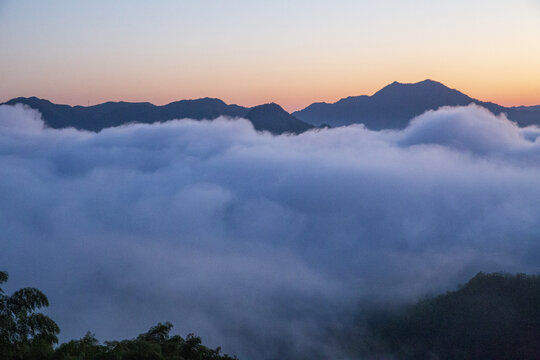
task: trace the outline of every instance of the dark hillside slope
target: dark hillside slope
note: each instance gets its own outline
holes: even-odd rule
[[[372,329],[378,341],[380,352],[392,353],[399,359],[494,359],[531,360],[540,358],[540,276],[493,274],[480,273],[458,290],[419,302],[401,313],[392,315],[387,318],[382,317],[372,323]]]
[[[229,105],[218,99],[208,98],[178,101],[162,106],[156,106],[150,103],[110,102],[88,107],[78,106],[59,105],[46,100],[30,97],[32,98],[15,98],[5,103],[12,105],[18,103],[25,104],[41,112],[46,123],[49,127],[56,128],[74,127],[79,129],[95,131],[128,123],[149,123],[160,122],[175,119],[189,118],[198,120],[205,119],[213,119],[219,116],[244,117],[250,109],[235,105]]]
[[[267,130],[274,134],[291,133],[298,134],[313,128],[313,126],[302,121],[291,115],[278,105],[274,103],[257,106],[253,108],[247,113],[245,117],[252,122],[256,130]]]
[[[521,127],[533,124],[540,124],[540,110],[536,107],[520,107],[508,108],[492,103],[479,101],[453,89],[449,88],[439,82],[428,80],[424,81],[412,84],[406,84],[395,82],[383,88],[371,96],[360,96],[344,98],[335,103],[315,103],[302,110],[292,113],[298,118],[306,122],[317,126],[326,123],[332,126],[343,126],[358,123],[363,123],[371,130],[390,129],[400,129],[405,128],[411,119],[429,110],[435,110],[442,106],[464,106],[474,103],[485,107],[496,114],[506,113],[511,120],[516,121]]]

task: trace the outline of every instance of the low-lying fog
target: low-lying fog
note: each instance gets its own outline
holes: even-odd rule
[[[412,301],[423,295],[455,288],[479,271],[538,272],[540,264],[540,145],[538,128],[522,128],[475,105],[428,112],[414,119],[405,131],[367,131],[362,125],[313,131],[298,136],[258,134],[247,120],[219,118],[212,121],[177,120],[153,125],[134,125],[107,129],[99,133],[44,128],[39,113],[26,107],[1,105],[0,110],[0,269],[10,272],[9,291],[24,286],[36,286],[47,294],[51,303],[48,313],[60,325],[62,341],[81,337],[90,329],[101,341],[133,337],[160,321],[172,321],[175,333],[200,335],[205,343],[246,359],[315,358],[337,351],[339,333],[356,324],[354,319],[363,307]]]

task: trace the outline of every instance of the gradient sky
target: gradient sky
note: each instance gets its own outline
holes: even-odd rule
[[[428,78],[440,81],[473,97],[505,105],[540,104],[540,0],[368,1],[327,1],[311,0],[283,1],[205,0],[165,1],[52,1],[0,0],[0,102],[18,96],[38,96],[58,103],[77,104],[94,104],[110,100],[143,101],[162,104],[181,99],[209,96],[248,106],[273,101],[279,103],[289,110],[296,110],[316,101],[334,101],[350,95],[371,94],[391,81],[414,82]]]

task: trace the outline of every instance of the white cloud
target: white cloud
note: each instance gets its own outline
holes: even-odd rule
[[[33,109],[4,106],[0,106],[0,225],[2,229],[0,265],[10,272],[10,286],[36,286],[47,292],[52,304],[50,314],[60,323],[64,339],[81,336],[89,329],[102,339],[132,337],[158,321],[172,321],[179,333],[196,332],[206,341],[246,358],[325,357],[325,351],[333,351],[329,329],[343,328],[364,302],[404,301],[463,282],[477,271],[537,271],[539,263],[540,207],[538,128],[523,129],[476,106],[442,109],[419,116],[403,131],[372,132],[361,126],[307,132],[299,136],[274,136],[256,133],[248,121],[219,118],[214,121],[183,120],[151,125],[131,125],[95,133],[45,129]]]

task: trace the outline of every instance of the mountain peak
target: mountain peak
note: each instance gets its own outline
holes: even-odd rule
[[[279,105],[277,103],[271,102],[272,103],[261,104],[263,105],[254,106],[249,112],[249,113],[253,112],[257,112],[264,111],[271,112],[288,113]]]
[[[285,111],[282,107],[275,103],[268,103],[263,105],[255,106],[249,111],[245,117],[252,122],[256,130],[268,130],[275,134],[281,134],[286,132],[293,133],[300,133],[310,129],[312,126],[298,119],[294,116]]]
[[[439,85],[443,85],[443,86],[445,85],[440,82],[434,80],[428,79],[424,79],[426,80],[421,81],[415,84],[422,84]]]
[[[17,103],[30,104],[39,104],[37,103],[46,104],[52,104],[49,100],[45,99],[42,99],[35,96],[31,96],[33,97],[19,97],[8,100],[10,101],[5,102],[5,104],[12,105]]]
[[[375,93],[371,98],[378,99],[392,100],[407,101],[419,101],[424,98],[436,98],[440,99],[444,102],[449,100],[449,105],[457,102],[459,103],[464,102],[468,104],[473,101],[473,99],[464,94],[441,83],[430,79],[428,79],[415,83],[405,83],[393,82]]]
[[[217,106],[226,106],[227,104],[222,100],[217,98],[205,97],[204,98],[192,99],[181,100],[172,102],[165,105],[166,106],[171,106],[179,104],[186,104],[190,103],[195,104],[205,104]]]
[[[335,126],[348,125],[354,123],[362,123],[372,130],[377,130],[391,128],[405,128],[409,120],[429,110],[435,110],[442,106],[464,106],[477,101],[464,94],[441,83],[430,79],[414,83],[402,83],[395,81],[381,89],[371,96],[359,96],[343,99],[333,104],[310,106],[293,114],[300,119],[316,126],[325,123]]]
[[[430,90],[437,89],[441,90],[454,91],[443,84],[439,82],[429,79],[427,79],[422,81],[414,83],[402,83],[395,81],[376,92],[373,96],[378,96],[393,93],[409,91]]]

